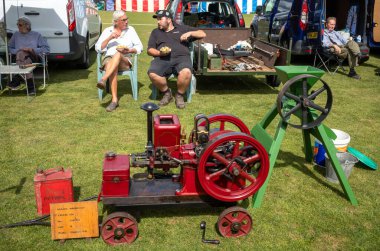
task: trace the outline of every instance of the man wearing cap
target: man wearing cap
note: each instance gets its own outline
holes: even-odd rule
[[[158,28],[154,29],[151,34],[149,40],[147,54],[154,57],[151,63],[148,73],[149,77],[152,82],[159,90],[163,94],[163,98],[160,100],[159,105],[164,106],[168,104],[174,99],[170,89],[168,87],[166,78],[173,74],[177,76],[177,91],[175,98],[176,107],[180,109],[185,108],[184,95],[190,83],[192,75],[192,63],[190,58],[189,43],[197,39],[201,39],[207,36],[205,32],[185,25],[180,25],[173,22],[170,12],[163,10],[158,10],[154,16],[152,17],[157,19]]]
[[[17,20],[18,31],[16,31],[10,39],[8,47],[11,54],[16,56],[16,65],[23,65],[30,64],[34,62],[40,62],[43,54],[47,54],[50,52],[50,48],[45,38],[38,32],[31,30],[31,22],[28,18],[23,16]],[[27,87],[29,94],[35,94],[35,86],[33,81],[33,77],[32,73],[26,75]],[[9,84],[9,88],[13,90],[20,88],[20,79],[16,75]]]

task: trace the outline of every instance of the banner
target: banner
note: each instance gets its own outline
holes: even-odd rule
[[[169,1],[170,0],[107,0],[106,5],[107,10],[124,10],[130,12],[154,12],[160,9],[164,9]],[[247,14],[254,13],[258,5],[262,5],[263,0],[236,0],[237,3],[240,9],[243,14]]]

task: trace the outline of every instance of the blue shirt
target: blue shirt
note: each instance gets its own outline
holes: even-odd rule
[[[332,31],[327,30],[329,29],[325,29],[324,32],[322,42],[322,46],[325,47],[329,48],[330,47],[334,44],[335,44],[339,46],[343,46],[348,42],[341,34],[334,30]]]
[[[16,31],[10,39],[8,47],[11,54],[16,54],[20,49],[25,48],[32,48],[36,54],[42,56],[42,54],[47,54],[50,52],[50,48],[45,38],[43,38],[41,34],[39,32],[31,31],[27,32],[29,33],[21,33],[17,31]]]

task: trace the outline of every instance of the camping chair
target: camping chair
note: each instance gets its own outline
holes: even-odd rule
[[[190,103],[192,99],[192,93],[193,95],[196,91],[196,79],[193,73],[191,79],[189,86],[186,91],[187,101],[187,103]],[[152,88],[151,99],[156,100],[157,98],[157,91],[158,93],[156,86],[152,84]],[[194,46],[193,42],[191,42],[189,47],[190,51],[190,55],[191,61],[193,64],[194,52]],[[172,78],[177,78],[172,74],[173,75],[169,76],[167,80],[168,80]]]
[[[125,76],[123,75],[129,76],[131,84],[132,94],[134,100],[137,100],[138,96],[138,80],[137,76],[138,62],[138,54],[134,54],[132,61],[133,63],[132,67],[128,70],[124,70],[118,71],[118,75],[120,75]],[[101,63],[102,53],[98,51],[97,56],[97,78],[99,82],[105,71],[100,68],[102,64]],[[103,90],[99,88],[98,89],[98,96],[100,101],[102,101],[103,97]],[[107,80],[107,86],[106,90],[109,90],[109,85]]]
[[[339,57],[335,54],[329,51],[329,49],[320,47],[322,48],[320,48],[316,49],[315,53],[314,62],[314,67],[322,69],[321,68],[323,67],[328,73],[332,75],[336,73],[338,69],[342,69],[342,71],[346,72],[346,70],[343,66],[343,63],[345,59]],[[330,66],[332,64],[336,65],[336,69],[331,69]]]
[[[43,90],[46,86],[46,79],[49,79],[48,68],[48,61],[47,54],[43,53],[41,57],[39,54],[40,62],[33,63],[36,67],[36,68],[33,72],[33,78],[35,79],[37,75],[38,74],[35,74],[38,69],[42,69],[43,86]],[[16,61],[16,55],[13,54],[9,54],[9,60],[10,64],[17,62]],[[11,79],[12,81],[12,77],[11,75]]]

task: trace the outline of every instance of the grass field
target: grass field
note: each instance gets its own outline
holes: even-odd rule
[[[379,212],[380,190],[380,176],[378,172],[357,164],[348,180],[360,205],[352,206],[346,198],[340,185],[329,183],[324,176],[324,170],[304,160],[301,131],[290,127],[287,132],[262,205],[259,209],[253,209],[250,203],[247,208],[254,219],[253,231],[246,237],[237,239],[221,239],[214,226],[222,209],[218,208],[181,208],[173,207],[142,210],[139,225],[139,238],[129,247],[110,247],[103,243],[102,238],[69,240],[63,245],[56,241],[51,241],[50,227],[38,226],[0,229],[0,250],[118,250],[127,248],[131,250],[192,250],[215,249],[270,250],[378,250],[380,246],[380,216]],[[75,69],[73,65],[50,65],[50,78],[46,90],[39,89],[37,97],[29,102],[22,90],[9,95],[8,90],[0,93],[0,168],[0,225],[16,222],[37,217],[35,202],[33,178],[37,167],[48,168],[59,166],[72,168],[76,201],[97,194],[100,189],[102,164],[104,153],[111,150],[121,153],[143,152],[146,141],[146,115],[140,108],[141,104],[148,102],[151,91],[149,80],[146,73],[151,59],[144,51],[139,58],[139,100],[133,102],[129,80],[123,78],[120,82],[120,107],[114,113],[106,113],[105,108],[110,100],[110,95],[106,96],[103,102],[99,103],[96,88],[96,53],[91,51],[92,66],[86,70]],[[374,74],[380,65],[380,54],[371,54],[371,59],[357,69],[362,78],[359,82],[339,73],[322,77],[332,88],[334,99],[332,111],[324,122],[327,126],[348,132],[351,136],[351,145],[376,161],[380,162],[380,111],[379,107],[380,77]],[[161,114],[176,113],[188,134],[192,127],[194,114],[230,113],[240,118],[251,128],[262,118],[275,102],[280,87],[275,89],[263,84],[263,78],[237,78],[198,78],[197,92],[184,110],[176,110],[174,103],[159,110]],[[155,22],[148,13],[131,13],[130,25],[134,26],[145,47],[151,30],[155,27]],[[203,219],[208,223],[206,238],[222,240],[218,246],[202,244],[199,224]],[[102,12],[103,27],[109,26],[111,13]],[[102,217],[102,206],[100,202],[98,214]]]

